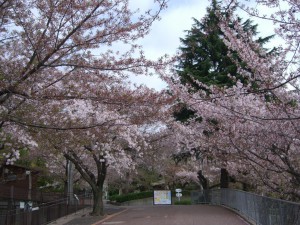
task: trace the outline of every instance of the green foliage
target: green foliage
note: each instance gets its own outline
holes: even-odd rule
[[[159,181],[161,178],[159,173],[156,172],[158,171],[141,166],[137,168],[138,174],[133,180],[132,185],[136,186],[135,187],[135,190],[138,190],[142,192],[152,189],[152,183],[155,182]]]
[[[178,201],[176,201],[175,200],[174,205],[191,205],[191,200],[182,200]]]
[[[30,150],[25,148],[24,149],[20,149],[20,156],[19,160],[16,161],[16,164],[27,167],[34,168],[44,169],[46,164],[46,161],[40,157],[36,157],[32,158],[29,153]]]
[[[2,72],[1,71],[0,69],[0,81],[5,79],[5,78]]]
[[[181,105],[180,107],[179,105],[179,109],[174,111],[173,115],[176,119],[177,120],[184,123],[188,121],[190,118],[194,118],[195,116],[195,111],[194,111],[190,109],[185,105]]]
[[[64,185],[60,183],[57,183],[57,185],[50,185],[48,184],[52,184],[56,183],[57,179],[53,176],[45,174],[42,174],[42,175],[38,177],[37,183],[38,187],[44,187],[41,190],[44,192],[64,193]]]
[[[31,160],[29,160],[29,149],[27,149],[23,148],[25,149],[20,149],[20,158],[16,161],[16,165],[17,164],[21,166],[30,167],[31,165]]]
[[[295,108],[299,105],[298,104],[297,100],[291,100],[286,104],[289,106]]]
[[[153,197],[153,191],[145,191],[147,192],[131,193],[124,195],[118,195],[110,196],[109,199],[111,201],[116,201],[114,202],[122,203],[128,201],[140,199]]]
[[[208,91],[205,86],[201,86],[192,79],[194,79],[203,83],[208,86],[212,85],[225,86],[231,86],[234,84],[234,80],[230,79],[227,74],[230,74],[238,79],[243,79],[237,73],[237,67],[230,57],[228,55],[228,49],[223,40],[223,34],[218,25],[219,21],[216,11],[220,9],[216,1],[213,1],[210,9],[208,9],[207,14],[201,22],[195,19],[191,30],[187,31],[186,37],[181,39],[182,46],[179,48],[182,53],[182,57],[180,59],[178,67],[178,73],[181,78],[182,83],[186,84],[187,83],[191,84],[196,90],[202,89],[203,90]]]
[[[222,11],[217,1],[213,0],[211,6],[207,10],[206,16],[200,21],[194,18],[194,23],[190,31],[189,29],[185,38],[180,39],[182,44],[179,48],[180,52],[182,53],[178,64],[177,71],[182,83],[191,85],[193,90],[204,90],[209,94],[207,87],[196,82],[199,81],[208,86],[214,85],[222,87],[229,87],[235,84],[237,80],[239,80],[246,85],[248,82],[247,78],[241,76],[238,72],[235,62],[236,60],[243,69],[248,70],[246,64],[238,56],[237,52],[230,51],[231,57],[228,56],[229,50],[224,41],[224,35],[219,26],[220,20],[216,13],[218,11],[226,16],[226,10]],[[254,36],[258,34],[257,29],[257,24],[253,25],[253,21],[249,20],[249,19],[242,23],[244,31],[253,33]],[[256,41],[261,47],[263,50],[263,45],[269,41],[274,36],[268,36],[263,38],[259,37]],[[257,88],[257,84],[253,83],[253,89]],[[229,22],[228,26],[233,28],[233,24]],[[227,77],[229,73],[234,79]],[[237,18],[241,23],[242,19]],[[273,48],[269,53],[274,52]]]
[[[108,193],[109,196],[117,196],[119,192],[119,189],[114,187],[109,186]]]

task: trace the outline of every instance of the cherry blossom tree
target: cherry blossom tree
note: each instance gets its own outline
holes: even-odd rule
[[[111,83],[111,78],[108,83],[101,82],[103,90],[98,86],[98,90],[103,92],[104,99],[77,100],[63,100],[64,104],[56,105],[58,113],[50,117],[51,120],[63,121],[66,125],[71,123],[72,127],[67,129],[61,128],[50,129],[48,126],[45,133],[43,128],[35,129],[32,135],[38,143],[38,150],[41,154],[41,149],[45,149],[43,155],[51,153],[50,158],[57,159],[61,159],[65,158],[71,161],[79,172],[84,180],[88,183],[92,190],[94,198],[93,210],[92,214],[95,215],[103,214],[103,204],[102,200],[103,192],[103,186],[108,170],[112,170],[122,175],[135,169],[138,159],[143,156],[143,152],[147,147],[148,144],[146,140],[147,135],[143,127],[162,122],[169,116],[169,109],[168,105],[173,101],[173,97],[163,92],[159,92],[143,87],[133,89],[123,84],[117,83]],[[48,168],[54,171],[58,169],[55,164],[48,162]],[[55,100],[52,104],[57,104]]]
[[[197,172],[201,171],[205,173],[212,184],[219,175],[215,172],[217,168],[211,163],[207,163],[205,156],[200,156],[204,158],[198,159],[200,158],[195,151],[191,153],[181,145],[185,145],[185,143],[181,142],[183,136],[187,136],[186,129],[181,132],[180,127],[184,128],[183,125],[174,120],[173,113],[168,119],[164,120],[165,126],[158,130],[159,131],[150,133],[147,139],[149,144],[147,150],[143,153],[143,158],[138,161],[139,166],[150,172],[157,174],[159,176],[151,182],[160,182],[160,186],[168,189],[172,189],[178,187],[178,185],[185,186],[188,184],[198,184],[201,189],[203,184],[199,180]],[[173,112],[175,103],[173,103],[171,112]],[[184,153],[188,157],[183,157]]]
[[[154,1],[152,10],[144,12],[132,11],[129,7],[129,1],[116,0],[112,1],[90,1],[86,2],[69,0],[59,1],[49,0],[35,1],[3,0],[0,4],[0,104],[1,149],[6,153],[3,161],[7,163],[13,162],[14,158],[18,158],[18,145],[35,144],[22,128],[30,127],[57,128],[66,129],[73,126],[59,122],[55,124],[45,120],[48,112],[55,113],[55,109],[46,102],[52,100],[58,103],[65,99],[83,99],[99,97],[102,93],[96,93],[96,83],[92,84],[92,80],[86,82],[91,76],[99,82],[103,79],[108,79],[115,76],[125,78],[131,73],[138,74],[149,74],[151,68],[163,65],[162,59],[157,61],[151,61],[146,59],[142,50],[135,42],[146,35],[149,31],[151,25],[154,21],[159,19],[159,14],[166,6],[166,2],[162,0]],[[65,79],[70,80],[69,85],[81,88],[76,90],[66,86],[64,90],[59,88]],[[89,87],[83,95],[81,91]],[[85,124],[86,128],[93,125]],[[44,105],[49,105],[42,108],[37,108]],[[19,143],[12,146],[11,143]]]
[[[219,25],[224,34],[224,41],[229,49],[237,53],[240,59],[247,65],[243,68],[236,62],[239,74],[248,79],[258,84],[258,88],[254,90],[250,85],[244,84],[237,80],[233,87],[225,88],[214,86],[206,87],[212,93],[209,97],[202,91],[190,93],[188,85],[182,86],[172,75],[173,79],[166,78],[173,93],[178,95],[197,115],[202,117],[202,123],[197,123],[190,119],[188,128],[182,126],[181,130],[187,134],[179,140],[191,148],[199,146],[207,151],[223,168],[227,168],[231,174],[242,180],[244,179],[251,180],[252,185],[262,192],[268,193],[272,192],[287,199],[299,199],[300,176],[299,139],[299,68],[298,33],[299,22],[297,16],[299,12],[299,3],[295,1],[257,1],[257,3],[264,4],[268,7],[278,7],[277,11],[269,17],[258,14],[259,12],[242,5],[239,6],[253,15],[269,19],[274,21],[276,34],[287,42],[279,48],[277,53],[271,54],[266,57],[266,52],[255,42],[251,32],[245,32],[235,15],[220,17],[221,21]],[[230,1],[226,5],[228,12],[240,1]],[[232,28],[227,26],[229,20],[235,24]],[[286,3],[285,7],[280,7],[282,2]],[[216,123],[210,119],[215,118]],[[229,78],[234,79],[229,73]],[[200,86],[205,84],[199,83]]]
[[[152,184],[158,183],[156,184],[167,189],[174,188],[174,184],[178,183],[178,179],[176,177],[176,172],[177,168],[174,167],[174,163],[172,159],[172,155],[176,149],[176,141],[173,141],[176,137],[174,130],[170,129],[170,124],[173,121],[172,114],[170,114],[168,119],[164,121],[164,126],[159,128],[154,132],[149,133],[147,140],[149,144],[148,148],[139,163],[140,166],[151,173],[157,174],[156,180],[152,180]]]
[[[257,1],[257,3],[262,4],[271,9],[275,12],[269,16],[260,14],[259,11],[233,1],[232,4],[236,4],[251,15],[265,19],[272,20],[274,25],[274,31],[278,37],[285,41],[279,53],[265,59],[260,57],[266,53],[262,51],[249,51],[251,46],[256,46],[251,38],[251,34],[242,33],[239,23],[235,23],[237,32],[224,27],[221,22],[220,26],[226,33],[227,46],[236,51],[254,72],[251,76],[251,80],[259,82],[259,89],[255,92],[249,90],[249,87],[241,87],[238,95],[243,96],[244,103],[243,110],[239,110],[248,123],[242,125],[240,120],[235,126],[238,132],[242,137],[238,137],[239,145],[236,138],[230,137],[230,141],[239,153],[242,151],[241,157],[247,159],[247,164],[252,168],[251,172],[245,172],[245,169],[241,169],[243,174],[249,173],[250,177],[259,176],[261,182],[271,190],[280,193],[299,199],[300,174],[299,167],[300,159],[298,155],[299,151],[298,131],[299,121],[299,50],[298,52],[299,40],[297,37],[299,22],[297,16],[299,13],[299,3],[295,1]],[[249,77],[250,74],[241,69],[240,70],[245,77]],[[241,36],[243,41],[237,41],[237,34]],[[252,107],[244,106],[245,102]],[[237,107],[233,107],[237,113]],[[233,16],[232,20],[236,20]]]
[[[108,166],[121,173],[123,169],[132,169],[135,165],[134,160],[141,155],[142,149],[147,143],[141,131],[144,124],[153,124],[164,119],[168,112],[168,105],[174,97],[143,87],[131,87],[123,82],[131,74],[150,75],[154,70],[161,69],[170,62],[163,57],[155,61],[147,60],[141,47],[135,42],[147,34],[153,22],[159,19],[159,14],[166,6],[166,0],[155,0],[150,11],[142,12],[130,10],[128,0],[99,1],[47,0],[35,1],[3,0],[0,4],[0,130],[1,149],[5,150],[3,163],[13,163],[19,156],[18,148],[27,146],[33,154],[49,156],[49,169],[57,169],[51,159],[58,161],[65,158],[73,162],[76,168],[93,189],[94,200],[93,215],[103,214],[102,191]]]

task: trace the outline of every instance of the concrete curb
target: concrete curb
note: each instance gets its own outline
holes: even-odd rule
[[[85,214],[92,209],[91,207],[87,207],[85,208],[84,208],[73,213],[57,219],[52,221],[53,222],[51,222],[46,225],[55,225],[64,224],[69,222],[75,218],[80,217],[80,216]]]
[[[118,215],[120,215],[120,214],[125,212],[129,210],[127,209],[125,209],[121,211],[114,214],[109,215],[107,216],[103,219],[95,223],[91,224],[92,225],[99,225],[107,220],[108,220]]]

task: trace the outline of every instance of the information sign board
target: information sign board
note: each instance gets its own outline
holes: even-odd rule
[[[154,190],[154,196],[153,194],[154,198],[153,203],[155,205],[170,205],[172,204],[171,191],[169,190]]]

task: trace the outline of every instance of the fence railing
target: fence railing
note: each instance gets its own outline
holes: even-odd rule
[[[242,191],[229,189],[218,189],[214,190],[209,190],[201,192],[192,192],[191,194],[192,202],[195,204],[199,204],[204,203],[208,204],[221,205],[228,207],[235,210],[241,215],[258,225],[300,225],[300,204],[292,202],[275,199],[254,194]]]
[[[84,194],[76,196],[76,197],[72,203],[70,203],[70,199],[66,198],[45,203],[34,203],[30,205],[26,202],[19,202],[19,205],[15,205],[15,210],[0,210],[0,225],[41,225],[49,223],[57,219],[72,213],[74,213],[88,206],[92,205],[92,196]]]

